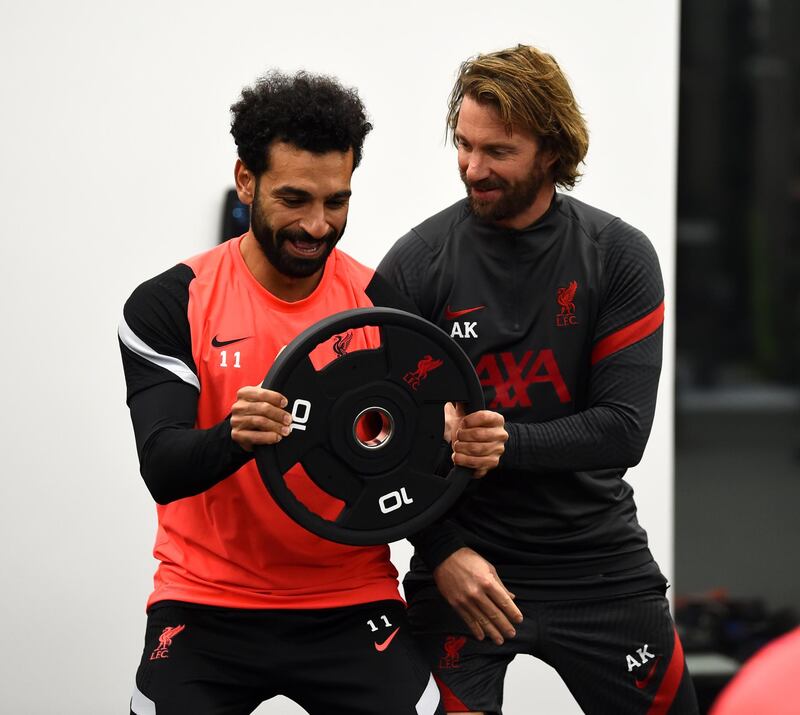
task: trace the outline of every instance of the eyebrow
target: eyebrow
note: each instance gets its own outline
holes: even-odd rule
[[[280,186],[273,190],[273,195],[276,196],[291,197],[299,199],[309,199],[313,197],[310,192],[291,186]],[[345,199],[350,197],[352,193],[351,190],[341,190],[325,197],[325,200],[338,199]]]
[[[485,149],[501,149],[516,150],[517,148],[515,144],[509,143],[499,143],[495,142],[495,143],[485,145]],[[469,140],[462,134],[456,132],[454,135],[456,141],[464,141],[469,144]]]

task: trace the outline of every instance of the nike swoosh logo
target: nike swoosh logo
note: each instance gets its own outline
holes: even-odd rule
[[[483,309],[486,306],[482,305],[476,307],[454,311],[448,306],[445,312],[445,318],[448,320],[452,320],[456,319],[461,316]]]
[[[638,689],[643,689],[647,686],[654,675],[659,661],[661,656],[658,656],[647,674],[643,679],[639,680],[640,679],[635,680],[635,684]]]
[[[224,341],[219,341],[215,335],[212,339],[211,343],[214,348],[219,348],[248,339],[251,336]]]
[[[399,628],[398,626],[386,640],[381,643],[375,642],[374,643],[375,648],[378,652],[382,652],[386,650],[398,632]]]

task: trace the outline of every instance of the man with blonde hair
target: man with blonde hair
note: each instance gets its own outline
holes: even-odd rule
[[[467,197],[420,224],[397,242],[377,270],[411,299],[420,313],[456,339],[473,361],[484,388],[487,407],[496,412],[501,434],[492,442],[473,416],[452,412],[450,424],[456,464],[469,455],[492,461],[492,467],[445,521],[413,537],[416,550],[405,586],[413,629],[430,659],[449,713],[500,713],[505,669],[518,653],[532,654],[555,668],[585,712],[619,715],[630,713],[697,713],[696,700],[665,595],[667,584],[648,548],[646,533],[637,522],[633,492],[622,476],[641,459],[652,425],[661,363],[664,290],[656,253],[645,235],[621,220],[556,190],[573,188],[589,144],[586,125],[566,78],[552,56],[523,44],[463,62],[450,98],[448,120]]]

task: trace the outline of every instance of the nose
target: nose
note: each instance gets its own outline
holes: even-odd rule
[[[473,183],[487,178],[490,173],[487,163],[479,153],[472,151],[465,157],[464,168],[464,173],[468,182]]]
[[[309,210],[300,222],[300,228],[307,232],[309,235],[318,240],[322,239],[329,232],[330,227],[326,219],[324,208],[320,206],[309,207]]]

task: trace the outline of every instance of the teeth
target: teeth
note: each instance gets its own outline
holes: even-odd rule
[[[293,244],[297,250],[302,252],[309,253],[314,253],[318,251],[319,245],[303,241],[292,241]]]

